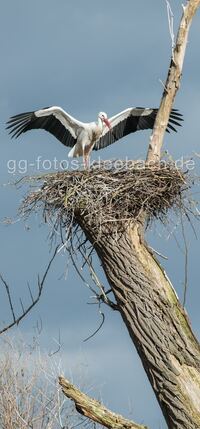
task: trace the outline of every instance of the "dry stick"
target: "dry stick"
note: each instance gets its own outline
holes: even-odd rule
[[[185,307],[186,303],[187,292],[188,286],[188,247],[186,235],[184,227],[183,219],[182,214],[181,212],[181,226],[183,239],[184,245],[184,255],[185,259],[184,276],[184,285],[183,302],[183,307]]]
[[[9,304],[13,318],[13,322],[16,323],[16,318],[15,314],[12,300],[10,291],[10,287],[9,286],[3,277],[1,273],[0,275],[0,279],[2,283],[5,287],[8,298]]]
[[[200,5],[200,0],[188,0],[186,6],[183,6],[183,13],[180,24],[175,47],[174,47],[170,66],[167,79],[164,88],[165,88],[163,94],[160,106],[158,111],[149,145],[147,157],[147,163],[155,163],[160,161],[161,151],[164,135],[168,122],[170,113],[172,108],[172,105],[178,89],[179,89],[184,59],[190,26],[193,18],[197,10]]]
[[[147,426],[139,425],[132,421],[128,420],[117,414],[113,413],[102,405],[100,402],[91,398],[87,395],[83,393],[66,379],[63,377],[59,377],[59,383],[61,387],[64,394],[69,398],[74,401],[76,408],[78,412],[86,417],[91,419],[96,422],[110,429],[147,429]]]
[[[8,297],[9,303],[11,310],[13,318],[13,322],[12,322],[0,330],[0,335],[8,330],[14,326],[19,324],[23,318],[27,315],[38,302],[42,293],[46,278],[51,266],[53,261],[55,258],[59,246],[57,246],[54,252],[52,257],[49,262],[43,276],[41,282],[38,274],[38,293],[35,299],[32,295],[31,293],[31,299],[32,301],[30,305],[26,308],[24,308],[21,298],[20,301],[22,309],[22,312],[20,316],[16,317],[14,310],[13,302],[11,296],[10,292],[10,288],[1,274],[0,275],[0,279],[6,290]],[[30,292],[30,288],[29,286],[29,290]]]

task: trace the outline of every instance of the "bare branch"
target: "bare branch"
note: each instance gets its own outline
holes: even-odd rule
[[[156,250],[150,246],[148,246],[149,251],[153,252],[152,253],[157,255],[166,260],[168,260],[168,257],[167,257]]]
[[[83,341],[85,342],[94,337],[99,331],[103,325],[105,320],[105,316],[103,312],[99,309],[99,313],[102,317],[102,320],[98,328],[89,336],[85,339]]]
[[[103,406],[98,400],[92,399],[87,395],[82,392],[72,384],[68,380],[63,377],[59,377],[59,383],[61,387],[64,394],[70,399],[74,401],[76,409],[79,413],[100,424],[110,429],[147,429],[147,427],[142,425],[137,424],[132,421],[126,419],[119,415],[112,412]]]
[[[165,131],[168,123],[169,117],[172,107],[173,102],[180,85],[182,70],[185,54],[189,31],[192,20],[197,10],[200,5],[200,0],[188,0],[186,6],[183,7],[183,13],[179,27],[178,33],[171,61],[165,86],[159,110],[158,111],[152,135],[150,141],[147,157],[147,163],[155,162],[153,163],[159,162],[161,154],[161,149],[163,141]],[[170,22],[171,24],[171,15],[169,15]],[[170,24],[171,32],[172,29]]]
[[[168,20],[169,29],[172,45],[172,59],[174,52],[173,51],[175,46],[175,42],[174,27],[174,16],[172,11],[171,6],[168,0],[164,0],[166,1],[167,8]]]
[[[111,307],[114,310],[118,310],[118,308],[116,304],[109,299],[107,295],[108,293],[106,292],[104,287],[100,281],[98,277],[92,264],[92,262],[87,255],[83,253],[81,248],[79,249],[81,253],[81,254],[84,259],[84,264],[87,264],[90,274],[91,277],[93,281],[97,287],[100,291],[100,294],[95,293],[95,299],[96,297],[97,301],[102,302],[107,305]]]
[[[102,318],[102,320],[100,324],[96,330],[90,335],[85,339],[82,341],[86,342],[97,334],[103,325],[105,320],[105,316],[103,312],[102,312],[100,308],[102,302],[106,304],[112,308],[113,310],[117,310],[118,309],[116,304],[114,303],[108,298],[103,286],[99,280],[91,262],[89,257],[87,255],[85,250],[85,253],[84,253],[80,244],[79,247],[79,251],[81,254],[84,260],[84,266],[86,263],[88,267],[90,272],[91,277],[96,286],[99,288],[101,293],[99,295],[97,292],[85,279],[81,271],[81,270],[76,262],[72,252],[71,248],[66,248],[68,251],[73,265],[76,271],[83,282],[94,294],[93,298],[96,300],[99,305],[99,313]],[[74,243],[71,243],[72,248]]]
[[[38,302],[42,293],[42,292],[47,275],[50,269],[52,263],[57,253],[58,247],[60,246],[57,246],[54,251],[53,255],[48,264],[41,281],[38,275],[38,293],[35,299],[33,296],[31,292],[30,293],[30,288],[29,286],[29,290],[31,297],[31,304],[26,308],[25,309],[21,298],[20,300],[22,311],[21,315],[17,317],[14,308],[13,303],[10,292],[10,288],[9,286],[1,274],[0,275],[0,279],[5,287],[9,302],[9,305],[12,313],[13,319],[11,323],[0,330],[0,335],[8,330],[12,327],[19,324],[21,321],[32,309]]]
[[[3,277],[1,273],[0,275],[0,279],[2,282],[2,283],[5,287],[8,298],[10,308],[12,313],[14,325],[16,323],[16,319],[13,305],[9,286]]]
[[[186,236],[184,227],[182,213],[181,216],[181,226],[183,239],[184,247],[185,260],[184,275],[184,286],[183,303],[183,307],[185,307],[186,301],[187,292],[188,288],[188,245]]]
[[[77,273],[87,288],[89,288],[92,292],[94,294],[92,298],[96,299],[97,303],[103,303],[107,305],[114,310],[118,310],[117,306],[114,302],[109,299],[107,295],[109,291],[105,291],[105,289],[103,285],[100,281],[96,273],[92,263],[91,255],[93,251],[93,245],[90,251],[88,256],[87,251],[85,245],[88,239],[80,240],[79,234],[77,234],[78,247],[74,248],[73,242],[72,238],[70,241],[70,245],[68,247],[67,241],[63,242],[61,249],[64,247],[68,252],[71,259],[73,265]],[[84,277],[82,271],[85,265],[88,267],[91,279],[95,285],[100,291],[99,294]],[[84,261],[82,267],[79,267],[75,259],[76,252],[79,251]],[[103,316],[103,322],[100,324],[100,328],[104,322],[104,314]],[[99,310],[99,312],[102,317],[102,312]],[[95,333],[99,331],[99,327],[95,332]],[[90,336],[84,341],[92,337]]]
[[[61,339],[60,329],[59,328],[58,340],[54,339],[56,338],[53,339],[54,341],[57,345],[57,346],[56,350],[49,352],[49,356],[51,357],[59,352],[60,352],[62,346]]]

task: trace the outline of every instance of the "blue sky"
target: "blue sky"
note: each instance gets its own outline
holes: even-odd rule
[[[29,166],[27,174],[37,174],[35,161],[39,155],[42,160],[66,159],[68,150],[49,134],[38,130],[25,134],[18,140],[11,140],[5,129],[5,122],[11,115],[52,105],[59,105],[78,119],[85,121],[95,120],[99,111],[106,111],[110,116],[128,107],[135,106],[158,107],[162,91],[161,81],[165,81],[171,49],[165,1],[155,0],[96,1],[92,0],[61,0],[57,3],[52,0],[35,1],[19,0],[15,2],[8,0],[1,5],[0,27],[1,57],[0,81],[1,85],[0,112],[1,153],[0,168],[1,221],[6,217],[12,217],[17,221],[10,226],[0,223],[1,243],[1,255],[0,270],[11,285],[17,308],[19,308],[19,296],[23,297],[24,304],[28,302],[27,279],[36,288],[37,273],[44,270],[50,256],[47,225],[42,224],[40,216],[33,216],[28,222],[29,229],[18,217],[17,211],[25,191],[5,184],[22,176],[18,168],[15,175],[8,171],[9,160],[13,160],[19,168],[20,159],[26,161]],[[112,409],[152,427],[166,427],[133,345],[119,316],[105,308],[106,321],[101,331],[90,341],[83,343],[84,339],[99,326],[100,317],[96,307],[87,305],[90,293],[81,283],[72,266],[67,264],[67,255],[60,253],[49,275],[44,293],[38,305],[20,327],[20,331],[26,336],[32,336],[38,319],[42,317],[43,329],[40,340],[44,349],[53,349],[60,328],[66,375],[81,362],[90,382],[94,385],[96,394],[100,394],[104,403]],[[178,134],[166,135],[164,147],[175,159],[190,156],[199,151],[200,73],[199,48],[199,12],[194,20],[190,33],[181,86],[175,105],[183,113],[185,121]],[[170,257],[167,261],[162,261],[180,297],[182,298],[184,257],[171,234],[168,239],[168,230],[175,233],[182,246],[180,222],[176,220],[177,225],[166,228],[154,225],[148,235],[150,241],[155,248]],[[187,307],[195,332],[199,336],[199,291],[198,287],[199,241],[199,227],[197,223],[197,241],[190,227],[186,226],[189,251],[189,287]],[[149,131],[130,136],[93,156],[94,160],[99,154],[103,159],[118,158],[144,158],[148,143]],[[10,317],[3,290],[0,288],[1,308],[1,321],[8,321]],[[181,1],[171,0],[176,30],[181,13]]]

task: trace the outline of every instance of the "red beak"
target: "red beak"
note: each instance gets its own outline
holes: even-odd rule
[[[111,124],[107,118],[104,118],[103,121],[110,130],[111,128]]]

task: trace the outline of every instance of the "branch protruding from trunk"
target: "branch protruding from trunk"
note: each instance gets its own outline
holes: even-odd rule
[[[99,424],[103,425],[109,429],[149,429],[145,426],[136,424],[132,421],[126,419],[119,415],[112,412],[106,408],[98,401],[89,397],[89,396],[85,394],[63,377],[59,377],[59,383],[61,387],[64,394],[75,403],[75,406],[78,412],[88,418]]]

